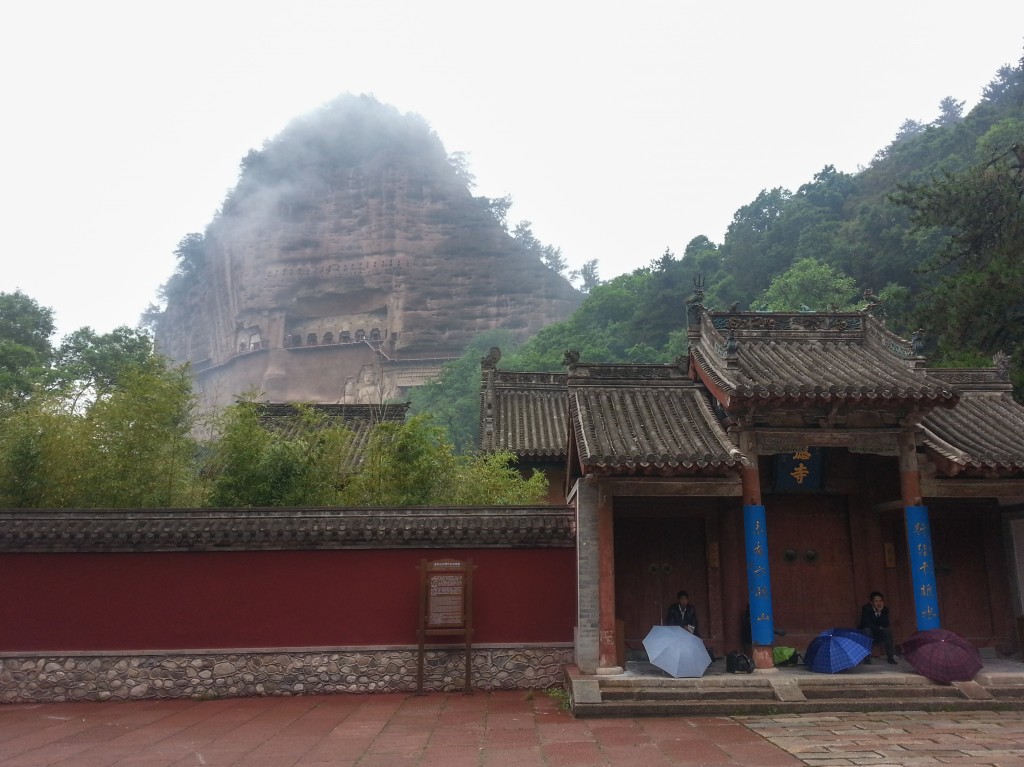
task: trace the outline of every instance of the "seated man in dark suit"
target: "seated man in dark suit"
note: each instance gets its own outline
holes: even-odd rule
[[[894,643],[889,621],[889,609],[885,606],[883,593],[875,591],[871,593],[869,603],[863,606],[858,628],[863,634],[872,637],[873,643],[883,643],[886,652],[888,664],[896,664]],[[870,655],[864,662],[871,663]]]
[[[695,608],[689,601],[688,593],[680,590],[677,594],[677,601],[669,607],[666,616],[665,625],[672,625],[679,626],[689,631],[695,635],[700,636],[697,629],[697,616]]]
[[[665,620],[665,625],[679,626],[699,637],[697,613],[694,605],[690,604],[688,592],[680,590],[677,594],[677,601],[668,608]],[[713,648],[705,646],[713,663],[716,659]]]

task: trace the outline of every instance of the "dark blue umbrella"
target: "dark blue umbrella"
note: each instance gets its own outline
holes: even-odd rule
[[[864,633],[858,629],[834,627],[828,630],[834,635],[850,639],[861,644],[870,654],[874,640],[872,636]]]
[[[805,654],[804,663],[809,670],[821,673],[836,673],[856,666],[869,655],[872,639],[853,629],[833,628],[825,631],[811,641]]]

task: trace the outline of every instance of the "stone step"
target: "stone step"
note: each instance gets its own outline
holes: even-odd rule
[[[1024,686],[1018,685],[1010,686],[990,686],[985,689],[996,699],[1019,699],[1024,700]]]
[[[653,716],[662,717],[763,715],[799,713],[886,711],[1024,710],[1024,699],[1020,698],[1006,700],[978,701],[944,698],[896,698],[887,696],[872,698],[850,698],[839,701],[828,699],[798,701],[721,699],[717,700],[673,700],[608,701],[595,704],[574,704],[572,713],[578,718],[633,717]]]
[[[833,686],[824,685],[804,686],[800,688],[806,698],[810,700],[821,699],[854,699],[877,698],[914,698],[961,699],[965,697],[957,688],[937,685],[904,685],[872,686],[837,685]]]
[[[664,688],[612,688],[606,689],[602,687],[601,692],[603,701],[623,701],[634,700],[657,701],[692,700],[708,701],[713,700],[778,700],[775,692],[770,688],[747,688],[742,691],[742,696],[738,696],[736,689],[710,688],[700,688],[683,691]]]
[[[885,667],[863,673],[830,675],[794,672],[739,674],[712,673],[700,678],[676,678],[639,673],[605,676],[581,674],[575,665],[566,666],[566,686],[569,691],[573,713],[581,717],[621,716],[687,716],[851,711],[954,710],[1024,710],[1024,676],[1016,665],[990,669],[973,680],[946,685],[933,682],[917,674]]]

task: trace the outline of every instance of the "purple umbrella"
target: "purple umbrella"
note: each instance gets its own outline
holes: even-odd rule
[[[925,644],[929,644],[938,641],[945,641],[959,644],[969,650],[974,648],[974,645],[960,635],[945,629],[937,628],[927,630],[917,631],[902,643],[902,649],[904,654],[912,653],[917,647]]]
[[[942,629],[918,631],[902,644],[904,657],[919,674],[934,681],[947,684],[954,681],[970,681],[983,667],[978,650],[969,641],[958,635]]]

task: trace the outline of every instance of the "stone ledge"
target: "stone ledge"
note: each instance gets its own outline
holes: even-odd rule
[[[0,702],[5,703],[195,698],[199,699],[248,696],[416,691],[418,658],[415,650],[382,650],[358,652],[258,653],[78,656],[63,655],[8,657],[0,660]],[[536,648],[509,647],[485,649],[474,648],[471,657],[474,690],[547,688],[561,681],[564,666],[572,661],[572,650],[564,647]],[[465,653],[461,647],[448,650],[428,650],[424,657],[424,688],[429,691],[458,691],[464,688]]]

